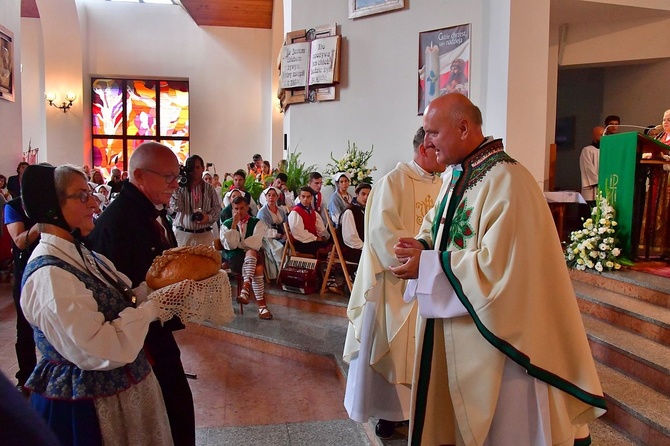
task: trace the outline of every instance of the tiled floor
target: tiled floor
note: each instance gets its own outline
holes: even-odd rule
[[[190,327],[176,334],[182,353],[182,358],[186,371],[197,374],[197,379],[189,380],[193,392],[196,411],[197,441],[199,445],[364,445],[369,444],[361,425],[349,420],[342,404],[344,389],[342,381],[335,369],[333,360],[298,361],[267,353],[271,348],[253,349],[249,343],[237,345],[226,341],[227,336],[212,328]],[[17,366],[14,350],[14,331],[15,312],[11,298],[11,287],[7,284],[0,284],[0,369],[13,382]],[[295,309],[277,306],[271,308],[276,316],[274,321],[259,321],[252,310],[232,323],[243,327],[257,324],[260,330],[272,332],[286,330],[281,321],[292,317]],[[315,315],[308,323],[327,327],[318,335],[327,338],[333,327],[327,326],[326,316]]]

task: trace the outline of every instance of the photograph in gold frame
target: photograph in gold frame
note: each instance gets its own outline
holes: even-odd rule
[[[15,66],[14,59],[14,34],[6,28],[0,25],[0,98],[14,102],[14,70]]]

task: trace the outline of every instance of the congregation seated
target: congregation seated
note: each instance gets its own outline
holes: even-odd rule
[[[233,214],[232,206],[232,202],[236,197],[240,196],[244,197],[243,192],[238,189],[232,189],[226,193],[223,200],[226,204],[223,208],[220,214],[220,225],[227,219],[232,218]],[[253,216],[255,214],[249,208],[249,214]]]
[[[365,209],[368,196],[372,187],[369,183],[360,183],[355,190],[355,196],[344,212],[341,214],[338,226],[337,233],[343,249],[343,255],[345,260],[356,263],[359,262],[362,250],[364,238]]]
[[[233,183],[228,190],[232,191],[234,189],[240,190],[250,208],[251,214],[254,215],[258,212],[258,207],[250,193],[245,189],[246,174],[244,170],[238,169],[233,175]],[[224,197],[223,202],[223,206],[226,206],[231,203]]]
[[[108,185],[102,184],[95,187],[95,193],[102,195],[103,199],[102,198],[100,205],[102,211],[109,205],[112,191],[112,187]]]
[[[287,215],[285,210],[279,204],[279,199],[283,195],[280,190],[271,186],[262,193],[260,201],[265,201],[266,203],[259,211],[258,218],[269,228],[263,241],[263,245],[266,257],[266,273],[269,279],[275,279],[277,276],[284,246],[286,235],[284,232],[283,224],[287,221]]]
[[[349,194],[348,189],[350,184],[350,180],[347,174],[343,172],[339,172],[334,175],[335,186],[336,190],[331,196],[328,206],[328,215],[335,226],[338,226],[340,216],[346,209],[352,201],[353,197]]]
[[[263,194],[259,197],[259,201],[262,206],[266,204],[265,192],[271,187],[275,188],[279,191],[279,195],[277,203],[279,207],[283,208],[286,213],[290,212],[290,211],[293,206],[293,202],[295,198],[293,193],[286,188],[286,183],[288,180],[286,173],[278,172],[276,175],[271,185],[265,189]]]
[[[315,255],[319,249],[329,245],[328,239],[330,236],[319,213],[312,207],[314,191],[308,186],[303,186],[300,190],[298,198],[299,202],[293,208],[288,217],[288,222],[290,230],[295,240],[295,247],[298,252]]]
[[[321,218],[325,225],[327,214],[327,205],[324,203],[321,191],[323,184],[323,176],[317,171],[309,173],[308,186],[313,190],[313,197],[311,205],[321,217]],[[296,205],[300,202],[299,197],[296,197],[293,204]],[[298,189],[297,194],[301,193]]]
[[[253,290],[258,307],[259,319],[272,319],[272,315],[267,307],[264,297],[265,289],[263,271],[263,255],[260,251],[263,239],[267,231],[267,226],[259,219],[249,215],[248,211],[249,207],[246,201],[241,195],[233,199],[232,206],[233,216],[222,223],[220,233],[220,239],[224,249],[223,256],[232,271],[242,275],[243,285],[239,290],[238,303],[246,305],[249,301],[250,290]]]
[[[107,184],[111,189],[110,193],[116,193],[120,192],[122,187],[123,187],[122,174],[121,170],[115,167],[111,169],[111,176],[109,181]]]
[[[211,185],[215,189],[217,196],[221,201],[222,199],[221,195],[222,187],[219,181],[218,180],[218,175],[215,174],[217,181],[214,181],[214,176],[207,171],[206,170],[203,174],[203,181]]]

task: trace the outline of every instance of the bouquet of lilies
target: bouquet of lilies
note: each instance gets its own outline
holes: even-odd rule
[[[369,151],[365,151],[358,148],[355,143],[348,142],[348,148],[343,158],[339,159],[335,159],[331,153],[331,159],[333,162],[326,165],[325,173],[329,176],[326,179],[326,185],[334,185],[332,175],[341,172],[345,172],[350,179],[352,186],[356,186],[360,183],[364,182],[368,183],[372,183],[371,173],[378,169],[374,166],[368,169],[367,164],[373,153],[373,146]]]
[[[579,270],[591,269],[599,272],[621,269],[621,264],[618,258],[621,254],[620,248],[616,247],[617,239],[616,240],[617,223],[614,219],[614,209],[600,191],[596,199],[596,203],[591,212],[591,217],[584,221],[583,229],[571,232],[570,243],[566,249],[565,254],[566,261],[569,267]]]

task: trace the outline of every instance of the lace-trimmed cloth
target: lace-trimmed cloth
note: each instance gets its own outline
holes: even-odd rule
[[[152,292],[148,297],[157,303],[159,318],[163,323],[175,316],[179,317],[182,322],[192,322],[201,323],[208,321],[216,325],[224,325],[233,320],[234,316],[231,297],[231,289],[228,277],[224,271],[220,270],[216,275],[200,281],[185,280]]]

